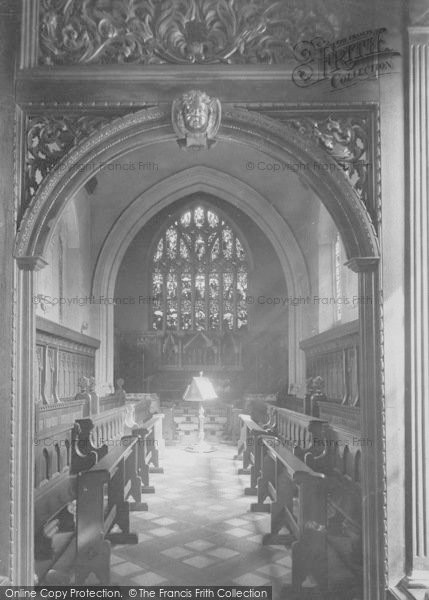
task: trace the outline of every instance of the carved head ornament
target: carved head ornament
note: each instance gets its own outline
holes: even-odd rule
[[[215,143],[214,139],[219,129],[221,118],[221,105],[219,99],[215,98],[211,98],[204,92],[197,90],[192,90],[175,99],[172,105],[172,122],[174,130],[178,138],[178,143],[180,147],[197,149],[208,148]]]

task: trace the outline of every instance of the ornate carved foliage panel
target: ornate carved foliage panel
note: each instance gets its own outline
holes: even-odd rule
[[[294,47],[298,42],[315,38],[330,40],[376,26],[383,14],[382,26],[386,26],[386,15],[392,15],[395,11],[386,12],[386,2],[364,3],[348,0],[331,0],[322,3],[318,0],[81,0],[40,0],[39,17],[39,42],[38,61],[40,65],[105,64],[140,64],[144,65],[179,64],[283,64],[294,57]]]
[[[35,194],[41,182],[66,154],[81,141],[110,120],[108,116],[102,116],[98,114],[86,115],[57,115],[38,115],[27,119],[25,162],[24,171],[25,205],[28,205]]]
[[[370,165],[370,155],[369,138],[370,116],[343,116],[331,114],[325,118],[319,119],[307,117],[290,120],[291,125],[295,128],[305,137],[312,137],[341,168],[364,203],[368,206],[369,198],[369,185],[368,172]]]
[[[291,107],[253,105],[246,106],[251,110],[255,110],[287,124],[300,133],[304,139],[313,140],[326,154],[327,158],[334,161],[345,175],[370,214],[375,225],[379,223],[381,219],[377,185],[379,156],[377,112],[375,106],[368,105],[365,109],[359,106],[346,108],[325,106],[322,110],[316,104],[313,108],[304,105],[299,111]],[[311,165],[301,165],[299,170],[303,171],[304,167],[321,171],[330,169],[327,164],[315,164]]]

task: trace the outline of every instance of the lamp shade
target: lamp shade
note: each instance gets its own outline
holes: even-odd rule
[[[196,402],[201,402],[218,399],[218,397],[214,389],[213,385],[209,379],[201,375],[197,377],[193,377],[192,381],[187,387],[183,397],[183,401]]]

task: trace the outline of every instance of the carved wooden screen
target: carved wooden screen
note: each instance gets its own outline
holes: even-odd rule
[[[247,314],[246,295],[248,284],[248,265],[245,250],[235,231],[211,208],[197,203],[187,208],[178,215],[163,232],[156,243],[152,266],[152,294],[155,300],[152,315],[152,329],[164,331],[236,331],[247,325]]]

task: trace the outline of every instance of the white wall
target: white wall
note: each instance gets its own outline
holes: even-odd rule
[[[36,314],[52,321],[88,335],[96,335],[91,317],[94,307],[90,298],[92,273],[90,260],[92,227],[90,209],[87,193],[83,188],[69,203],[53,233],[46,258],[48,265],[37,273],[35,291]],[[38,294],[45,298],[37,298]]]

